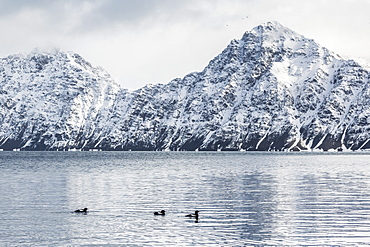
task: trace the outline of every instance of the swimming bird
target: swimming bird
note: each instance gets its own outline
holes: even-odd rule
[[[189,214],[184,216],[187,217],[193,217],[198,218],[199,216],[199,212],[197,209],[194,214]]]
[[[160,212],[154,212],[154,215],[163,215],[164,217],[165,213],[165,210],[161,210]]]
[[[77,213],[87,213],[88,208],[83,208],[85,209],[78,209],[73,212]]]

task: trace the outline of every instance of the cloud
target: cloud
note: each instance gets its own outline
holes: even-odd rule
[[[43,6],[50,5],[51,1],[43,0],[35,0],[31,1],[27,0],[11,0],[13,1],[5,0],[0,0],[0,7],[1,5],[0,12],[0,18],[2,19],[8,16],[24,10],[24,9],[31,8],[34,6],[38,7],[39,6]]]
[[[367,48],[370,38],[370,18],[367,12],[370,7],[370,1],[366,0],[214,0],[55,0],[0,0],[0,28],[2,35],[0,42],[0,56],[3,57],[13,53],[27,52],[36,47],[45,47],[56,46],[63,50],[72,50],[80,54],[95,65],[100,65],[112,74],[114,78],[128,88],[137,88],[147,83],[161,82],[165,83],[176,77],[181,77],[190,72],[202,70],[212,58],[221,52],[231,40],[241,38],[243,33],[264,22],[275,20],[309,38],[314,39],[331,50],[345,56],[361,56],[370,58],[370,52]]]

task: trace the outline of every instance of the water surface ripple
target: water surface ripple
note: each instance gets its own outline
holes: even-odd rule
[[[295,245],[312,246],[323,245],[356,246],[370,243],[370,176],[369,155],[365,153],[285,153],[211,152],[0,152],[0,246],[257,246]],[[200,218],[196,220],[183,215],[200,210]],[[89,208],[88,214],[76,214],[71,211],[85,207]],[[153,211],[166,210],[166,216],[154,216]]]

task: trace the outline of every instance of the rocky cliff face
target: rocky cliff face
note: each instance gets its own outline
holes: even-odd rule
[[[88,137],[98,129],[102,122],[109,121],[106,117],[116,97],[119,88],[105,71],[93,67],[77,54],[55,51],[48,53],[42,53],[35,51],[30,54],[9,56],[0,60],[0,148],[7,150],[12,149],[42,150],[53,149],[73,148],[83,145]]]
[[[176,79],[167,84],[148,85],[131,93],[118,87],[106,72],[92,66],[76,54],[59,52],[47,53],[34,53],[22,56],[11,56],[0,61],[0,149],[51,150],[82,149],[121,150],[328,150],[350,150],[369,149],[370,105],[369,72],[352,60],[345,60],[309,39],[290,30],[275,22],[269,22],[245,33],[240,40],[233,40],[221,54],[214,58],[202,72],[192,73],[182,78]]]

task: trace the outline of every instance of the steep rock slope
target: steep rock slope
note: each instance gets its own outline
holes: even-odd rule
[[[11,56],[0,60],[0,149],[51,150],[86,149],[119,150],[313,150],[348,150],[369,149],[370,105],[369,72],[354,61],[344,59],[314,42],[275,22],[268,22],[245,33],[240,40],[233,40],[224,51],[212,60],[202,72],[191,73],[184,77],[176,79],[167,84],[148,85],[131,93],[119,88],[105,71],[91,65],[76,54],[57,51],[50,53],[34,53],[27,55]]]
[[[29,54],[14,55],[0,60],[0,148],[5,149],[23,148],[33,150],[74,148],[78,146],[83,146],[87,138],[99,128],[101,122],[107,122],[106,116],[115,98],[119,88],[105,71],[99,68],[95,68],[77,54],[63,52],[56,50],[48,53],[35,51]]]
[[[154,85],[145,87],[133,93],[130,108],[121,114],[123,121],[113,126],[112,132],[106,132],[106,139],[100,143],[103,148],[146,150],[260,150],[352,149],[369,148],[368,144],[369,80],[369,72],[353,61],[347,61],[311,40],[290,30],[275,22],[269,22],[248,32],[239,40],[233,40],[223,52],[211,61],[201,73],[192,73],[181,79],[176,79],[165,85]],[[120,111],[118,106],[113,112]]]

